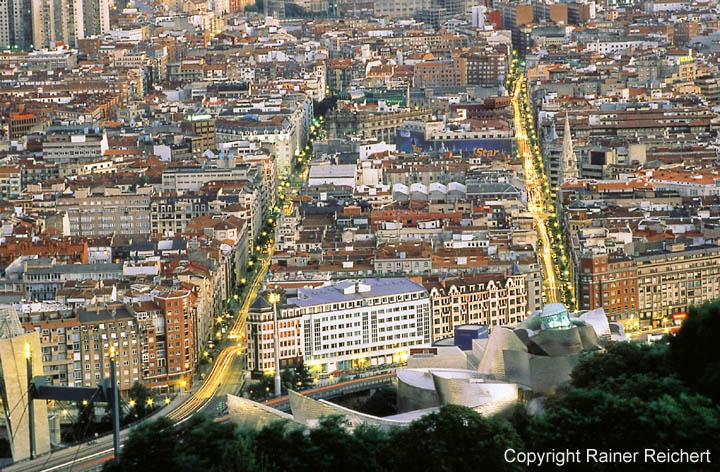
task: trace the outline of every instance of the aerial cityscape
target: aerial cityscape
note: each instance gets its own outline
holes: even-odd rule
[[[167,471],[549,471],[720,471],[720,149],[720,0],[0,0],[0,469],[12,472]]]

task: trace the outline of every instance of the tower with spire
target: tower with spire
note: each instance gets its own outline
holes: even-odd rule
[[[572,138],[569,121],[568,113],[566,111],[565,118],[563,140],[562,165],[562,174],[561,183],[565,182],[565,181],[578,178],[578,164],[576,155],[573,147]]]

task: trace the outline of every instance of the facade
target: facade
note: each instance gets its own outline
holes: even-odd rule
[[[637,266],[630,258],[621,255],[599,254],[581,258],[579,262],[580,272],[579,276],[578,307],[584,310],[603,308],[611,320],[637,313],[638,301],[638,289]]]
[[[283,311],[284,316],[298,316],[302,318],[301,349],[305,364],[312,370],[329,373],[368,365],[379,365],[404,362],[410,347],[430,344],[430,304],[427,292],[423,286],[406,278],[379,278],[343,282],[329,286],[313,289],[299,289],[296,297],[289,297]]]
[[[379,17],[384,17],[384,16],[396,19],[407,19],[412,18],[420,11],[429,8],[432,3],[432,0],[379,0],[374,3],[374,13]]]
[[[56,207],[67,212],[70,222],[71,234],[81,236],[94,236],[106,234],[149,234],[151,229],[150,222],[150,216],[151,186],[138,189],[136,193],[123,193],[115,189],[106,189],[99,193],[91,193],[87,191],[79,191],[75,194],[58,199]]]
[[[165,192],[169,192],[180,193],[199,190],[204,185],[209,182],[249,180],[255,183],[257,175],[257,167],[250,164],[243,164],[230,168],[185,168],[167,169],[162,174],[162,187]]]
[[[83,13],[84,37],[96,37],[110,32],[109,5],[109,0],[82,0],[83,6]]]
[[[415,87],[438,87],[467,85],[467,79],[465,62],[461,60],[454,60],[423,62],[419,63],[414,66],[414,74],[413,78]]]
[[[672,249],[634,256],[603,254],[589,255],[579,260],[578,291],[580,309],[604,308],[611,320],[624,320],[631,317],[638,319],[640,326],[663,327],[670,324],[673,314],[686,312],[691,305],[700,305],[704,302],[720,298],[719,270],[717,265],[720,260],[720,249],[714,246],[689,247],[685,248],[681,245],[673,245]]]
[[[192,220],[200,216],[204,216],[209,214],[211,209],[210,201],[214,198],[209,194],[164,195],[160,194],[152,197],[150,205],[150,233],[162,235],[172,232],[177,234],[184,232]]]
[[[5,200],[14,198],[20,195],[21,187],[21,168],[17,166],[0,166],[0,198]]]
[[[474,54],[463,55],[460,59],[461,63],[466,69],[465,76],[467,85],[480,85],[484,87],[496,87],[501,85],[507,70],[507,59],[505,55],[497,53],[478,53]]]
[[[669,324],[673,314],[687,311],[691,305],[697,306],[707,301],[720,298],[720,270],[717,265],[720,260],[720,248],[713,246],[686,249],[680,245],[675,245],[669,250],[659,254],[643,255],[636,258],[638,282],[638,315],[641,326],[663,327]]]
[[[142,380],[140,368],[140,354],[141,346],[137,322],[133,312],[122,304],[82,308],[76,311],[80,324],[80,370],[82,385],[86,387],[94,387],[104,379],[110,377],[110,359],[111,349],[114,348],[116,354],[118,386],[121,394],[125,394],[135,382]]]
[[[345,281],[311,289],[298,289],[292,293],[288,292],[277,312],[280,337],[280,362],[282,367],[296,364],[300,358],[311,371],[326,374],[355,368],[405,362],[410,347],[430,344],[430,304],[425,287],[406,278],[378,278]],[[268,372],[274,369],[272,305],[259,297],[251,309],[248,319],[248,363],[250,370]]]
[[[32,49],[33,35],[32,26],[33,28],[32,18],[33,2],[30,0],[4,0],[0,2],[0,49],[23,50]]]
[[[165,325],[165,338],[166,348],[163,356],[160,347],[156,346],[157,373],[162,374],[165,367],[167,372],[165,383],[155,386],[162,389],[166,388],[172,391],[189,386],[193,368],[197,361],[197,352],[196,347],[197,331],[196,315],[193,309],[192,291],[187,290],[168,290],[154,296],[154,301],[159,308]],[[148,366],[152,370],[152,361]]]
[[[455,327],[470,324],[477,324],[489,326],[514,325],[524,320],[528,313],[525,275],[485,274],[478,274],[456,279],[423,282],[429,291],[432,315],[432,341],[453,336]]]
[[[332,112],[332,116],[328,118],[329,129],[328,136],[333,137],[343,137],[347,135],[355,135],[364,138],[371,138],[390,143],[395,143],[396,133],[405,121],[412,120],[421,120],[426,121],[430,119],[432,115],[431,110],[421,108],[417,110],[404,109],[400,111],[380,113],[351,110],[337,110]]]
[[[99,263],[95,264],[59,264],[53,259],[30,259],[23,262],[22,278],[18,283],[22,286],[26,299],[36,301],[50,300],[54,298],[57,290],[63,287],[66,281],[102,280],[111,279],[121,279],[123,272],[122,264]]]
[[[103,156],[108,149],[107,135],[103,129],[79,126],[51,126],[46,133],[46,138],[43,142],[43,157],[46,162],[64,163],[88,161],[97,159]]]
[[[37,331],[40,335],[44,373],[50,384],[58,386],[82,386],[80,358],[82,352],[80,342],[80,321],[70,306],[54,303],[27,303],[15,305],[15,309],[25,331]]]
[[[261,372],[265,373],[274,372],[274,346],[273,307],[264,295],[259,295],[255,300],[248,313],[247,328],[248,369],[253,372]],[[302,359],[301,332],[302,318],[289,311],[279,310],[278,319],[279,359],[281,368],[292,367],[299,364]]]
[[[235,118],[218,118],[215,123],[217,143],[228,143],[240,141],[246,141],[252,143],[258,143],[263,147],[267,148],[275,155],[277,169],[280,174],[284,174],[289,171],[291,161],[304,144],[310,127],[311,113],[306,109],[309,105],[305,102],[298,103],[298,108],[290,113],[275,114],[271,116],[264,115],[263,120],[257,119]]]
[[[215,121],[209,114],[197,113],[187,115],[183,128],[184,130],[191,133],[193,140],[193,149],[197,148],[199,154],[207,150],[212,150],[216,148],[216,138]]]

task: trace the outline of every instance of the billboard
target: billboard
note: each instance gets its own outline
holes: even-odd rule
[[[512,155],[513,145],[513,138],[484,138],[432,140],[426,140],[423,131],[398,129],[396,136],[397,149],[402,152],[420,152],[449,150],[462,155],[474,155],[478,157],[490,159],[498,157],[502,155]]]

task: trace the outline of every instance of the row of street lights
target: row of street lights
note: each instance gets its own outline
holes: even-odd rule
[[[552,302],[557,301],[559,292],[561,301],[570,307],[576,303],[572,293],[573,287],[568,279],[570,274],[567,268],[567,260],[554,206],[550,187],[545,171],[528,97],[527,87],[519,66],[519,58],[514,50],[508,82],[508,87],[511,91],[515,116],[516,131],[520,145],[519,155],[524,161],[524,166],[528,188],[529,208],[536,222],[537,231],[540,238],[538,242],[539,249],[545,268],[546,282],[543,287],[543,293],[547,301]],[[556,283],[556,277],[560,283]]]

